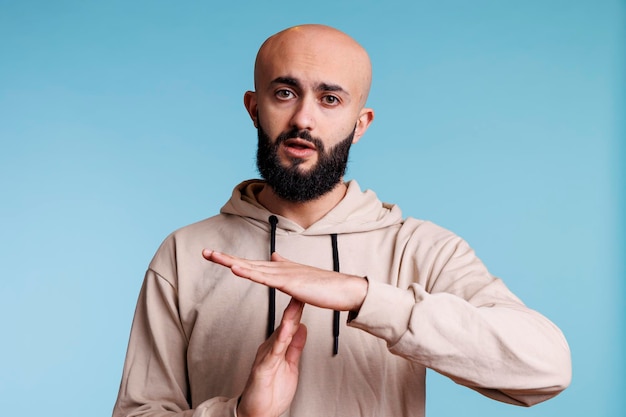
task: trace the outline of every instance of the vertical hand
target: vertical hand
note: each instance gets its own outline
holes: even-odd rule
[[[288,409],[293,399],[297,388],[299,372],[298,365],[306,340],[306,327],[300,323],[304,304],[292,298],[284,312],[280,325],[269,338],[259,348],[249,377],[239,403],[237,412],[239,417],[278,417]]]

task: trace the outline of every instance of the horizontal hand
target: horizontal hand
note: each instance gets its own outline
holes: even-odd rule
[[[342,311],[359,311],[367,293],[368,285],[367,280],[361,277],[321,269],[292,262],[275,253],[272,256],[271,261],[261,261],[249,260],[206,249],[202,253],[205,259],[229,268],[237,276],[275,288],[305,303],[319,307]]]

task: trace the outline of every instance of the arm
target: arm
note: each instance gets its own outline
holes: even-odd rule
[[[407,244],[406,270],[400,272],[402,283],[396,287],[373,281],[359,314],[351,324],[385,339],[392,352],[429,367],[485,395],[498,400],[519,405],[532,405],[555,396],[569,385],[571,377],[571,364],[569,348],[560,330],[546,318],[525,306],[501,281],[491,275],[466,242],[452,233],[431,224],[424,224],[415,231],[413,237]],[[419,282],[411,277],[420,276]]]
[[[408,291],[372,281],[368,296],[359,314],[350,324],[386,340],[391,352],[417,362],[449,377],[458,383],[469,387],[493,399],[518,405],[532,405],[553,397],[568,386],[571,376],[571,367],[568,347],[560,331],[548,320],[536,312],[516,303],[489,302],[477,305],[450,293],[428,293],[418,284],[414,284]],[[476,298],[488,298],[499,292],[504,293],[508,292],[500,280],[495,280],[476,294]]]
[[[252,261],[210,251],[203,252],[206,259],[228,267],[238,276],[275,287],[303,301],[320,307],[352,312],[350,324],[385,340],[391,352],[431,368],[494,399],[521,405],[531,405],[556,395],[569,384],[571,373],[569,349],[560,331],[544,317],[526,307],[498,279],[493,278],[465,242],[446,231],[436,242],[401,250],[415,257],[402,263],[414,265],[399,272],[401,285],[390,285],[371,276],[369,282],[358,277],[296,264],[275,255],[274,262]],[[428,276],[418,282],[417,276]]]
[[[206,400],[194,409],[190,409],[188,398],[190,389],[187,385],[186,359],[187,339],[178,314],[176,288],[154,271],[149,270],[140,293],[134,320],[119,394],[112,417],[120,417],[129,415],[151,417],[203,417],[232,416],[245,417],[277,417],[287,409],[293,398],[298,380],[298,364],[306,339],[306,327],[299,324],[304,305],[293,299],[285,311],[280,325],[271,337],[260,346],[251,372],[238,404],[238,398],[217,397]]]
[[[186,375],[186,360],[187,338],[182,327],[178,312],[178,301],[175,287],[164,278],[152,270],[148,270],[138,299],[134,318],[118,397],[113,412],[113,417],[124,417],[129,415],[150,417],[233,416],[237,399],[220,397],[208,400],[195,410],[191,410],[187,399],[189,394]]]

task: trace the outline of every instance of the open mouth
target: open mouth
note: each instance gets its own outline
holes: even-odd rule
[[[292,158],[296,160],[302,160],[307,159],[311,157],[317,153],[317,149],[314,144],[306,140],[298,138],[295,138],[286,140],[282,143],[283,155],[289,158]]]
[[[287,147],[299,150],[316,150],[316,148],[314,144],[306,140],[297,138],[292,138],[294,139],[289,139],[284,142],[284,145]]]

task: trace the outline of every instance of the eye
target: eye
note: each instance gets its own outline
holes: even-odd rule
[[[284,100],[289,99],[294,97],[294,93],[291,91],[286,89],[277,90],[275,94],[278,99]]]
[[[326,95],[322,97],[322,101],[325,105],[334,106],[339,104],[339,98],[333,95]]]

